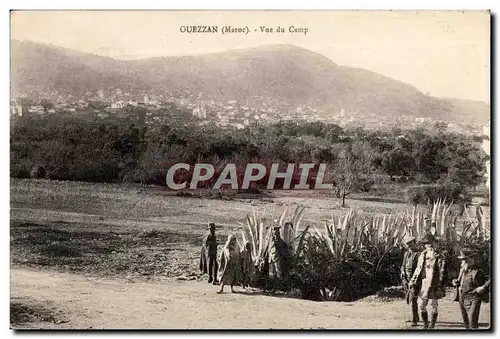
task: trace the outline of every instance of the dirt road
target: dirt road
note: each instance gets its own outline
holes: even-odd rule
[[[392,329],[405,328],[404,318],[406,309],[403,301],[383,302],[360,301],[353,303],[314,302],[288,298],[283,298],[263,295],[256,291],[244,293],[239,287],[235,288],[242,293],[231,294],[228,289],[224,295],[216,295],[216,287],[200,281],[130,282],[124,280],[87,278],[81,275],[14,267],[11,271],[11,298],[23,298],[40,303],[48,302],[63,311],[69,322],[57,325],[49,323],[30,324],[30,327],[88,329],[143,329],[262,329],[315,328],[356,329]],[[440,306],[441,310],[437,328],[461,329],[460,316],[457,303],[447,300],[443,300]],[[483,306],[480,319],[484,329],[489,322],[489,304]]]

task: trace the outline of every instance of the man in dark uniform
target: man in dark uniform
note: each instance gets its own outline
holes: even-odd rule
[[[407,322],[411,322],[412,327],[416,326],[419,320],[418,311],[418,297],[415,291],[419,291],[419,286],[409,287],[409,282],[417,266],[418,261],[419,253],[416,243],[416,239],[413,237],[406,237],[404,241],[406,246],[407,246],[407,250],[404,255],[403,260],[401,267],[401,277],[406,297],[406,302],[411,306],[412,318]]]
[[[489,302],[489,290],[490,280],[484,272],[476,266],[476,254],[469,248],[464,248],[461,252],[458,258],[462,260],[462,264],[458,278],[453,281],[454,286],[457,288],[457,296],[454,300],[459,302],[460,308],[466,329],[477,329],[481,303],[482,302]]]
[[[214,285],[218,284],[217,277],[218,272],[217,251],[217,241],[215,233],[215,224],[211,222],[209,225],[210,232],[204,237],[203,241],[201,257],[200,265],[200,269],[206,272],[206,264],[208,260],[208,270],[209,278],[208,282],[214,284]]]

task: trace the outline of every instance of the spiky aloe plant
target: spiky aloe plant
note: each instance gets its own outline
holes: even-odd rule
[[[420,239],[430,230],[424,219],[430,212],[422,208],[415,208],[411,211],[374,216],[367,216],[351,210],[326,222],[322,231],[315,226],[300,231],[299,225],[306,209],[299,205],[289,217],[290,207],[285,208],[277,220],[265,222],[263,216],[258,218],[255,212],[248,216],[243,236],[250,240],[256,257],[265,256],[269,246],[272,226],[281,226],[280,233],[283,240],[294,250],[295,256],[293,263],[300,286],[306,298],[317,298],[328,289],[335,300],[353,300],[384,286],[390,286],[399,282],[399,269],[403,255],[402,240],[405,235],[410,235]],[[447,253],[448,260],[452,263],[456,263],[456,252],[462,246],[472,244],[480,250],[485,261],[484,265],[489,265],[489,240],[483,236],[485,228],[485,219],[482,210],[478,208],[472,216],[466,211],[468,219],[459,233],[456,218],[449,213],[451,204],[438,200],[433,206],[430,215],[436,226],[434,230]]]
[[[262,214],[259,218],[254,210],[251,214],[246,215],[246,224],[243,223],[244,227],[241,233],[244,244],[249,242],[251,246],[251,252],[252,258],[255,263],[264,258],[267,250],[271,235],[269,227],[265,227],[264,219],[265,209]]]
[[[264,218],[265,210],[259,218],[255,211],[246,216],[246,223],[241,233],[242,237],[244,243],[249,242],[252,249],[252,258],[255,266],[263,270],[269,251],[269,246],[272,240],[272,231],[274,227],[280,227],[280,234],[282,239],[288,246],[294,259],[298,257],[304,245],[304,240],[308,231],[309,225],[304,230],[300,230],[300,224],[305,214],[306,207],[298,205],[288,220],[287,213],[290,207],[286,207],[278,219],[267,224],[267,226]]]
[[[406,222],[404,213],[390,214],[379,217],[374,216],[368,217],[351,210],[345,214],[326,222],[324,232],[319,231],[315,226],[311,234],[313,239],[307,243],[323,249],[328,253],[314,254],[321,257],[320,262],[329,264],[325,268],[324,264],[318,265],[318,269],[324,270],[325,279],[316,278],[318,289],[330,288],[332,297],[336,300],[351,300],[360,295],[365,294],[386,280],[394,281],[398,276],[398,271],[402,252],[399,246],[405,233]],[[315,258],[309,258],[309,265],[316,266]],[[387,272],[392,273],[387,277]]]
[[[309,227],[308,225],[304,230],[300,230],[300,225],[303,218],[305,214],[306,208],[305,206],[298,205],[292,214],[287,220],[286,217],[290,207],[286,207],[274,227],[280,227],[280,234],[282,239],[289,247],[292,251],[293,256],[296,257],[299,255],[301,250],[303,246],[304,239],[308,231]]]
[[[442,237],[446,237],[447,233],[446,230],[450,225],[452,218],[449,212],[453,204],[453,200],[447,205],[445,200],[438,199],[435,203],[434,201],[431,217],[432,224],[436,226],[436,230],[435,231],[436,235]]]

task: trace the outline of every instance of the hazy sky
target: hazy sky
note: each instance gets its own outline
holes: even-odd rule
[[[423,92],[436,96],[490,101],[490,18],[488,12],[456,11],[424,12],[376,11],[195,11],[22,11],[13,13],[11,17],[11,38],[48,43],[100,55],[123,59],[131,59],[155,56],[197,54],[269,44],[294,44],[324,54],[337,64],[365,68],[413,85]],[[180,32],[180,26],[215,25],[220,26],[218,34],[189,34]],[[220,29],[226,25],[237,27],[249,26],[250,34],[221,34]],[[259,33],[260,26],[285,28],[285,33]],[[293,34],[287,31],[291,25],[308,29],[307,34]]]

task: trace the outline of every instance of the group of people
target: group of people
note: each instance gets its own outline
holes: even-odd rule
[[[421,242],[425,247],[424,251],[419,251],[415,237],[407,237],[404,242],[408,248],[404,255],[401,271],[401,276],[406,293],[406,301],[410,306],[412,315],[411,326],[417,326],[419,321],[419,313],[425,329],[434,329],[438,316],[438,300],[445,296],[447,282],[445,260],[444,256],[436,247],[437,241],[433,234],[427,234]],[[489,301],[489,290],[490,280],[477,264],[477,253],[470,248],[463,248],[458,257],[461,262],[461,267],[457,278],[453,279],[453,284],[456,289],[455,301],[459,302],[465,328],[477,330],[481,303]],[[430,312],[426,309],[430,305]]]
[[[406,295],[406,302],[410,305],[412,316],[409,320],[412,326],[417,326],[420,318],[425,329],[433,329],[438,319],[438,300],[446,296],[447,277],[445,257],[437,248],[437,240],[433,234],[427,234],[421,241],[425,248],[420,251],[415,238],[409,237],[405,238],[406,249],[401,267],[401,277]],[[224,285],[229,285],[234,293],[234,285],[240,284],[245,288],[249,286],[254,266],[250,244],[248,241],[241,247],[234,235],[229,235],[218,261],[218,244],[215,232],[216,227],[214,223],[209,223],[209,233],[204,237],[200,260],[200,269],[209,275],[208,282],[221,287],[217,293],[223,293]],[[453,284],[456,289],[455,301],[458,301],[466,329],[477,329],[481,303],[489,301],[489,292],[490,280],[488,276],[477,264],[477,253],[470,248],[462,248],[457,259],[461,261],[461,267],[457,278],[453,279]],[[278,280],[284,280],[286,275],[286,247],[280,236],[279,227],[275,227],[273,234],[269,257],[270,269]]]
[[[225,245],[220,256],[220,265],[217,257],[218,251],[218,247],[217,238],[215,232],[216,227],[214,223],[209,223],[209,232],[204,238],[201,252],[200,263],[200,270],[205,273],[208,273],[209,277],[208,282],[214,285],[220,285],[220,289],[217,293],[223,293],[224,285],[230,285],[232,293],[234,290],[234,285],[240,283],[245,288],[249,286],[252,274],[253,264],[251,254],[251,246],[249,242],[245,243],[242,249],[234,235],[229,235]]]
[[[234,290],[234,285],[239,284],[245,289],[250,286],[254,270],[258,266],[262,270],[267,269],[273,279],[270,279],[272,289],[276,290],[280,284],[286,281],[288,276],[289,270],[290,248],[282,239],[280,233],[281,227],[274,227],[269,248],[269,254],[264,258],[252,258],[252,248],[249,242],[240,245],[237,239],[233,234],[229,235],[220,255],[218,259],[218,247],[217,238],[215,232],[216,227],[214,223],[209,223],[209,233],[204,237],[200,257],[200,270],[204,273],[208,273],[209,277],[208,282],[216,285],[220,285],[220,289],[218,293],[223,293],[224,285],[230,285],[232,293]],[[293,227],[288,221],[287,226]]]

